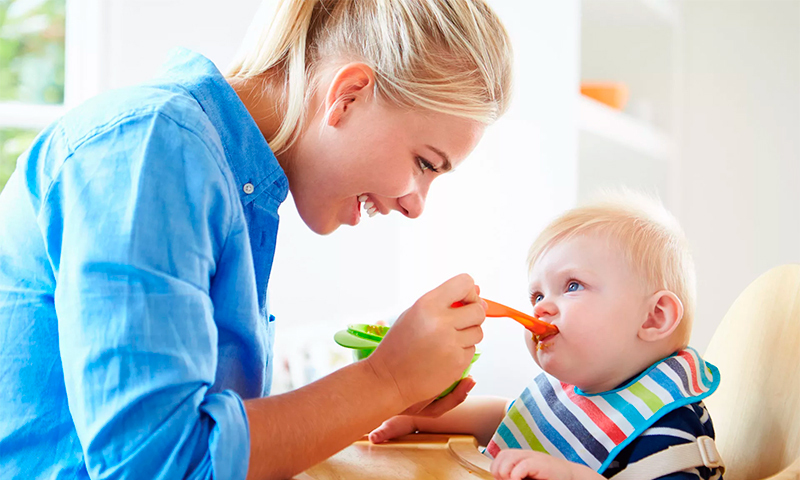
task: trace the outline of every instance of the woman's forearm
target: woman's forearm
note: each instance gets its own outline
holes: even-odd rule
[[[399,413],[405,408],[393,380],[383,376],[366,361],[361,361],[343,368],[309,385],[289,393],[245,401],[250,433],[250,458],[247,480],[286,479],[329,457],[357,440],[391,416]]]
[[[416,417],[415,421],[419,432],[436,433],[458,433],[472,435],[476,437],[480,445],[486,445],[501,422],[505,415],[508,399],[494,396],[475,396],[467,398],[462,404],[437,418]]]

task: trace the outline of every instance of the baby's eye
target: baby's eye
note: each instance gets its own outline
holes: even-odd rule
[[[567,290],[568,292],[572,292],[582,290],[585,288],[578,282],[576,281],[571,281],[568,285]]]
[[[534,305],[540,301],[544,298],[543,294],[539,293],[536,293],[531,296],[532,302]]]

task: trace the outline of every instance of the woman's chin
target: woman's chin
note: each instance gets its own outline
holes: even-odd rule
[[[328,224],[322,224],[322,225],[311,223],[306,222],[306,225],[315,233],[319,235],[327,235],[334,232],[339,226],[339,224],[330,225]]]
[[[307,212],[298,206],[297,210],[301,219],[311,231],[319,235],[327,235],[334,232],[336,230],[342,225],[338,218],[328,216],[326,217],[319,215],[313,215],[313,212]]]

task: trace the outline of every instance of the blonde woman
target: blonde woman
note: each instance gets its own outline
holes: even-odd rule
[[[72,111],[44,131],[21,158],[0,202],[0,478],[286,478],[319,462],[402,411],[437,416],[462,402],[473,383],[469,378],[444,400],[429,402],[467,366],[482,335],[483,311],[472,279],[464,274],[449,280],[411,306],[372,356],[292,393],[270,396],[274,323],[266,293],[275,246],[279,207],[290,189],[302,219],[315,233],[326,234],[344,224],[357,225],[364,211],[370,216],[397,211],[413,219],[421,214],[431,182],[465,160],[487,126],[507,109],[511,60],[508,39],[502,25],[483,0],[285,0],[270,22],[251,34],[227,77],[204,57],[184,50],[173,56],[162,75],[149,84],[105,94]],[[463,308],[449,308],[455,300],[469,304]]]

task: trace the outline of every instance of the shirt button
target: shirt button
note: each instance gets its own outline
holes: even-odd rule
[[[248,195],[253,193],[254,192],[254,188],[253,184],[248,182],[243,187],[243,191]]]

